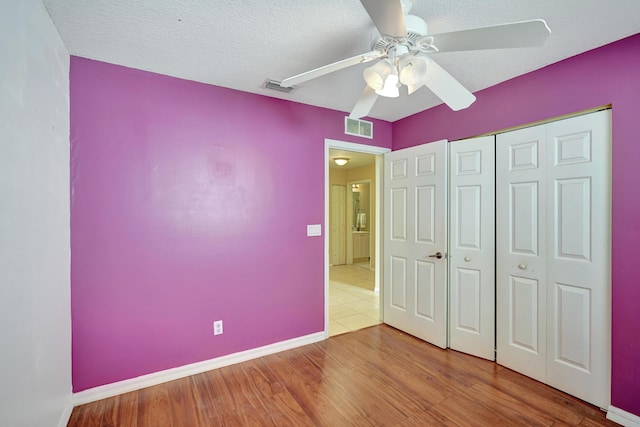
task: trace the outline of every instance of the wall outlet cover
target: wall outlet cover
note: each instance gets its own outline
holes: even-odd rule
[[[220,321],[215,321],[213,324],[214,335],[219,335],[223,333],[223,324],[222,320],[218,320]]]

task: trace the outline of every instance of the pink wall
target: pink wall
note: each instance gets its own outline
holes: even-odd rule
[[[445,106],[440,106],[393,123],[393,150],[445,138],[451,140],[464,138],[608,104],[613,106],[613,154],[612,299],[612,405],[640,416],[640,307],[640,278],[635,267],[638,263],[640,235],[640,199],[636,193],[640,175],[640,34],[601,48],[594,50],[476,93],[477,101],[467,110],[453,112]]]
[[[306,238],[306,225],[324,222],[324,137],[362,143],[362,139],[343,135],[344,113],[197,83],[85,59],[71,57],[71,212],[73,359],[73,391],[77,391],[322,331],[324,326],[323,237]],[[391,124],[376,120],[373,145],[391,147]],[[224,320],[224,335],[212,336],[212,321]]]

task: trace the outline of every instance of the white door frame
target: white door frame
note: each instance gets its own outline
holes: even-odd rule
[[[375,236],[375,248],[373,256],[375,257],[375,290],[380,289],[382,267],[380,264],[380,259],[382,228],[382,222],[380,213],[382,204],[382,172],[383,162],[382,155],[391,151],[391,149],[363,144],[353,143],[325,138],[325,151],[324,160],[325,182],[325,191],[324,246],[324,265],[325,309],[324,337],[329,338],[329,231],[329,221],[330,217],[329,206],[330,195],[329,170],[329,163],[330,159],[329,152],[330,149],[336,149],[377,155],[375,164],[376,200],[374,209],[376,213]]]

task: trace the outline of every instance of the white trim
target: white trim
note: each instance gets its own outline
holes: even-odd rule
[[[57,425],[59,427],[65,427],[67,426],[71,416],[74,406],[72,398],[72,395],[70,394],[66,405],[60,417],[59,421]]]
[[[110,397],[151,386],[196,374],[250,360],[275,353],[310,344],[324,340],[327,335],[323,332],[316,333],[232,354],[208,360],[149,374],[89,389],[73,394],[73,404],[76,406]]]
[[[384,154],[376,157],[375,161],[376,173],[375,179],[376,185],[376,199],[375,210],[376,214],[375,245],[374,249],[375,263],[375,283],[374,292],[379,292],[379,301],[383,301],[382,279],[383,275],[382,249],[383,227],[384,222],[383,213],[384,181]],[[383,321],[383,304],[379,304],[379,320]]]
[[[336,149],[378,155],[381,156],[392,151],[390,148],[381,147],[363,144],[353,143],[325,138],[324,172],[325,176],[324,202],[325,210],[324,227],[325,231],[324,240],[324,273],[325,295],[325,337],[329,337],[329,260],[329,220],[330,216],[329,207],[330,188],[329,171],[329,164],[330,160],[329,153],[330,149]],[[376,160],[376,174],[375,178],[376,186],[376,211],[375,246],[375,262],[377,274],[375,276],[376,289],[380,289],[380,275],[382,271],[380,264],[380,240],[382,228],[381,221],[382,216],[380,211],[383,182],[382,171],[382,166],[383,162],[378,157]]]
[[[627,427],[640,427],[640,416],[631,413],[615,407],[611,405],[608,408],[607,419]]]
[[[372,154],[382,155],[386,153],[391,152],[390,148],[381,147],[363,144],[353,143],[337,140],[329,139],[325,139],[325,169],[329,170],[328,169],[329,160],[328,156],[328,152],[329,148],[334,149],[338,149],[358,152]]]

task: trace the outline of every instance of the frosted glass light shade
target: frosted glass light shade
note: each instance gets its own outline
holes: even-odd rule
[[[419,56],[413,58],[401,69],[400,74],[400,80],[402,84],[407,85],[421,85],[425,83],[427,79],[427,67],[428,61],[426,58]]]
[[[424,85],[429,80],[428,69],[428,64],[431,62],[429,58],[422,56],[416,56],[408,58],[400,65],[400,82],[408,87],[408,94],[410,95]]]
[[[398,74],[389,74],[386,79],[382,88],[375,91],[378,95],[388,97],[399,97],[398,80]]]
[[[391,73],[391,65],[387,60],[382,60],[377,62],[373,66],[366,68],[363,72],[363,76],[366,82],[371,88],[375,90],[379,90],[383,89],[385,82],[387,78]]]

